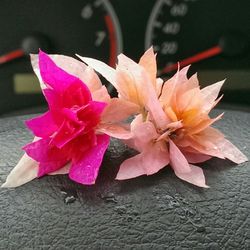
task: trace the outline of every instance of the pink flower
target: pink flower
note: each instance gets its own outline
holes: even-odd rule
[[[131,137],[128,125],[121,123],[136,110],[135,105],[117,98],[110,99],[106,89],[101,83],[99,79],[92,69],[72,58],[61,56],[49,56],[43,52],[39,52],[39,59],[36,55],[32,57],[32,63],[35,71],[39,78],[44,95],[48,103],[49,111],[42,115],[26,122],[27,125],[32,131],[36,137],[34,141],[23,148],[27,152],[8,177],[6,182],[3,186],[7,187],[20,185],[36,177],[40,177],[47,174],[62,174],[69,173],[69,177],[73,180],[82,184],[90,185],[95,183],[104,154],[109,144],[110,136],[122,139],[127,139]]]
[[[118,65],[115,71],[106,65],[96,60],[85,58],[80,58],[85,62],[102,74],[117,88],[120,98],[125,99],[138,105],[140,114],[135,118],[131,125],[131,130],[133,134],[133,138],[125,141],[129,146],[137,150],[139,154],[123,162],[117,175],[117,180],[122,180],[136,177],[142,175],[150,175],[155,173],[169,164],[179,178],[195,185],[202,187],[207,187],[203,171],[200,167],[193,165],[193,163],[203,162],[209,159],[213,156],[221,158],[226,158],[237,163],[241,163],[247,160],[246,156],[239,151],[235,146],[225,139],[224,135],[217,130],[211,127],[214,122],[221,118],[223,114],[211,119],[208,114],[221,98],[216,99],[223,82],[216,83],[201,90],[196,74],[189,79],[186,76],[188,67],[178,71],[176,75],[164,83],[159,79],[156,78],[156,65],[155,56],[151,48],[142,57],[138,65],[124,55],[118,56]]]

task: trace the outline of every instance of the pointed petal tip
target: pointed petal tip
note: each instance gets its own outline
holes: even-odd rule
[[[6,182],[2,184],[1,187],[2,188],[8,188],[7,182]]]

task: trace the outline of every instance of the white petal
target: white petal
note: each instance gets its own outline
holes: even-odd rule
[[[20,186],[36,178],[37,177],[38,169],[38,163],[27,155],[25,153],[18,163],[12,170],[8,176],[5,183],[1,186],[7,188],[16,187]]]

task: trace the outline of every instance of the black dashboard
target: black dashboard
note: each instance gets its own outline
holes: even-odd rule
[[[171,76],[176,71],[176,63],[180,62],[183,66],[192,62],[190,74],[197,71],[203,86],[210,83],[227,78],[224,88],[225,95],[224,102],[249,104],[250,84],[250,55],[249,51],[250,31],[250,2],[246,0],[154,0],[139,0],[135,1],[113,0],[51,0],[0,0],[0,113],[41,104],[43,100],[29,62],[28,54],[37,52],[39,47],[49,53],[57,53],[73,56],[77,53],[81,55],[94,57],[103,60],[114,67],[116,62],[116,55],[122,52],[135,60],[139,59],[145,49],[153,45],[157,54],[158,66],[158,75],[164,78]]]

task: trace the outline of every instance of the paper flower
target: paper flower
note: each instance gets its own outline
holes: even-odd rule
[[[118,180],[133,178],[142,175],[150,175],[155,173],[169,164],[179,178],[195,185],[202,187],[207,187],[202,169],[192,164],[203,162],[209,159],[213,156],[221,158],[226,158],[237,163],[241,163],[248,160],[245,156],[218,131],[210,126],[216,121],[222,117],[222,114],[212,119],[208,114],[221,98],[216,99],[218,95],[223,82],[216,83],[201,90],[196,74],[189,79],[186,76],[188,67],[178,71],[176,75],[164,83],[160,80],[156,80],[156,66],[155,56],[151,47],[142,57],[138,64],[123,55],[118,57],[118,66],[115,70],[101,62],[88,58],[80,58],[86,63],[95,69],[110,81],[118,91],[120,98],[125,99],[139,106],[139,115],[132,121],[131,128],[134,137],[129,140],[125,141],[129,146],[137,150],[139,154],[123,162],[117,175]]]
[[[125,140],[131,136],[128,125],[120,123],[136,111],[136,106],[128,102],[115,98],[111,100],[106,89],[101,83],[94,71],[75,59],[63,56],[50,56],[40,51],[39,58],[33,55],[32,60],[34,69],[41,83],[44,95],[48,103],[49,111],[42,115],[26,122],[27,125],[32,131],[36,137],[34,141],[24,147],[26,153],[17,166],[13,170],[8,177],[6,182],[3,186],[7,187],[18,186],[36,177],[40,177],[47,174],[62,174],[69,173],[69,177],[73,180],[82,184],[90,185],[95,183],[104,154],[109,144],[110,136]]]

